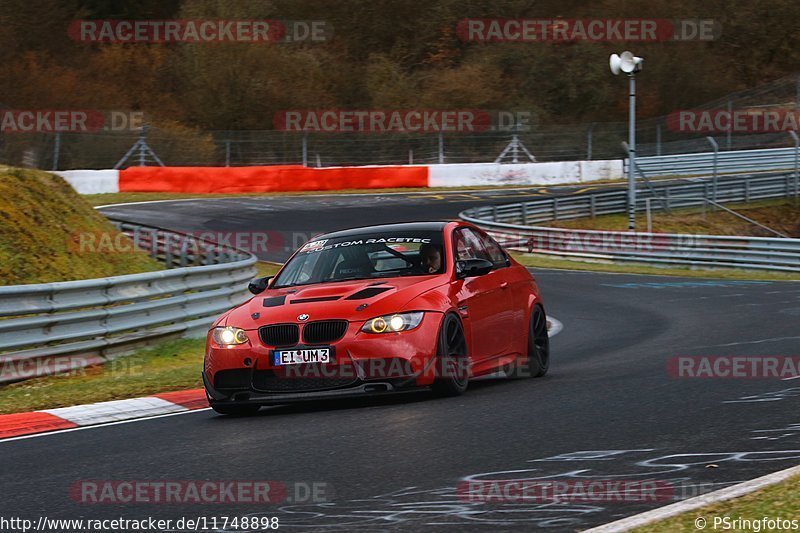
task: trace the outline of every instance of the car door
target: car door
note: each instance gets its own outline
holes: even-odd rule
[[[531,286],[530,277],[518,268],[508,268],[512,265],[506,253],[496,241],[486,233],[480,230],[475,230],[489,258],[494,265],[493,274],[495,272],[501,287],[505,289],[508,294],[504,295],[503,303],[504,307],[503,314],[508,317],[505,325],[512,339],[514,335],[524,334],[527,327],[526,310]]]
[[[510,345],[506,321],[510,315],[509,310],[510,306],[503,302],[510,302],[511,295],[507,287],[503,285],[502,273],[498,269],[481,276],[470,277],[456,281],[459,285],[456,296],[462,317],[469,321],[469,332],[472,349],[471,357],[476,363],[500,356],[508,352]],[[454,241],[455,261],[474,258],[491,260],[478,235],[471,228],[459,228],[454,233]]]

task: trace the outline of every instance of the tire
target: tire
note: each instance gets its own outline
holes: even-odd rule
[[[528,353],[526,358],[522,364],[517,363],[507,372],[510,378],[517,379],[535,377],[543,377],[548,372],[550,359],[549,354],[549,335],[547,329],[546,315],[544,309],[539,305],[535,305],[531,313],[528,328]]]
[[[252,415],[259,411],[260,407],[259,405],[246,404],[242,405],[227,405],[213,404],[209,404],[213,410],[217,413],[225,415],[238,416],[247,416]]]
[[[432,387],[433,391],[439,396],[448,397],[461,395],[466,391],[469,381],[469,371],[467,347],[462,325],[458,317],[452,314],[446,314],[441,324],[437,345],[436,364],[436,377]]]

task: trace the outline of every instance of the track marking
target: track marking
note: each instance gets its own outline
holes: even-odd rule
[[[50,436],[58,434],[76,431],[89,430],[107,427],[122,424],[132,423],[161,418],[197,413],[210,410],[211,407],[199,409],[180,411],[178,412],[162,414],[141,418],[116,421],[97,425],[85,426],[43,433],[39,433],[8,438],[0,440],[0,444],[12,441]]]
[[[209,411],[210,407],[191,409],[179,404],[173,404],[155,396],[106,402],[45,410],[41,412],[60,417],[65,424],[82,423],[89,423],[94,425],[89,425],[0,439],[0,443],[24,439],[35,438],[75,431],[101,428],[121,424],[145,421],[165,417],[189,414],[204,411]],[[163,409],[166,405],[171,405],[178,411],[122,420],[115,420],[124,410],[134,406],[142,412],[156,408]],[[551,316],[547,318],[549,335],[551,338],[563,330],[563,323]],[[185,391],[179,391],[175,393],[166,393],[165,396],[181,394]]]
[[[229,196],[201,197],[167,199],[140,201],[106,204],[94,207],[98,209],[135,205],[142,205],[169,202],[179,202],[224,200],[239,199],[252,199],[267,198],[271,199],[292,198],[321,198],[393,196],[406,196],[407,198],[430,197],[434,198],[469,193],[484,193],[518,191],[524,191],[535,195],[534,186],[485,189],[466,189],[455,191],[442,191],[392,192],[327,194],[271,195],[266,193],[260,196],[239,196],[233,195]],[[479,196],[472,199],[484,199]],[[570,187],[566,183],[564,187]]]
[[[724,501],[743,496],[755,491],[786,480],[800,473],[800,465],[737,484],[726,488],[649,511],[583,531],[586,533],[610,533],[623,532],[655,522],[704,507],[710,504]]]
[[[557,319],[549,315],[547,319],[548,325],[548,334],[551,338],[559,333],[563,330],[563,323]]]

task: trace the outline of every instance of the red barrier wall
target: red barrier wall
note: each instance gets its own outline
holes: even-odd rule
[[[231,167],[133,167],[119,171],[119,192],[161,192],[216,193],[295,191],[413,187],[428,187],[428,168],[424,166],[414,167],[392,166],[372,167],[308,168],[298,165]]]

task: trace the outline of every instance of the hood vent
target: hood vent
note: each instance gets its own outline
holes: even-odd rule
[[[276,307],[284,305],[286,296],[282,294],[281,296],[271,297],[263,299],[263,307]]]
[[[368,287],[357,292],[347,297],[346,300],[359,300],[371,298],[386,291],[391,290],[392,287]]]
[[[301,298],[290,301],[290,304],[298,304],[318,302],[331,301],[337,300],[341,297],[337,296],[330,296],[328,297],[319,297]]]

